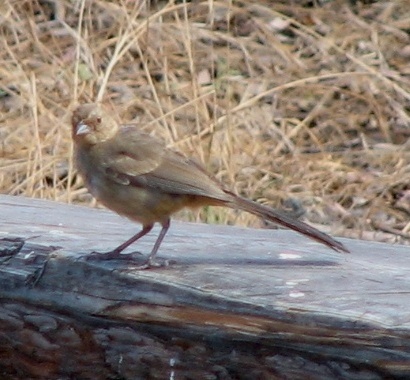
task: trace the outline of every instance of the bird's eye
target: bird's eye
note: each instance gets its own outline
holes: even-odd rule
[[[98,124],[101,124],[102,120],[101,117],[97,117],[96,120]]]

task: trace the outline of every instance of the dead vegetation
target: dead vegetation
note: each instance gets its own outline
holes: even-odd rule
[[[180,2],[152,1],[61,1],[5,0],[0,3],[0,191],[4,193],[79,203],[92,203],[71,165],[70,113],[75,104],[101,98],[121,121],[137,123],[187,154],[203,161],[210,172],[237,192],[277,208],[290,207],[296,212],[306,210],[305,219],[334,234],[382,241],[410,243],[410,10],[407,0],[368,2],[327,1],[227,2],[204,1]],[[253,217],[233,211],[213,208],[179,214],[180,218],[246,225],[259,224]]]

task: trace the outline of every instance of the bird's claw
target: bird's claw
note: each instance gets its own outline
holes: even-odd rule
[[[151,269],[168,267],[172,262],[173,261],[167,260],[160,260],[162,261],[154,260],[149,258],[146,262],[140,265],[133,266],[126,269],[127,271],[142,270],[146,270]]]
[[[90,253],[85,255],[79,256],[86,261],[94,261],[92,260],[99,261],[109,260],[132,261],[137,261],[141,260],[142,253],[139,252],[123,253],[118,252],[115,250],[107,252],[101,252],[93,251]]]

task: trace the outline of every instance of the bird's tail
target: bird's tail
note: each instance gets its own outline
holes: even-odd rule
[[[281,225],[305,235],[310,238],[319,242],[335,250],[336,251],[349,253],[349,250],[341,243],[337,241],[330,236],[305,223],[302,222],[285,215],[273,209],[239,196],[232,194],[234,199],[232,202],[234,207],[258,216],[271,222]]]

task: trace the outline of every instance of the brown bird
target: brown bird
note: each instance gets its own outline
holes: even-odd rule
[[[105,206],[118,213],[142,224],[142,230],[112,251],[104,254],[100,254],[101,258],[112,259],[123,257],[120,253],[131,244],[150,232],[156,222],[161,224],[162,228],[151,252],[142,268],[155,267],[155,256],[170,226],[170,218],[173,213],[185,207],[195,207],[209,205],[226,207],[243,210],[275,223],[297,231],[337,251],[349,252],[345,246],[328,235],[300,221],[294,219],[270,208],[234,194],[208,175],[204,169],[193,161],[176,152],[165,147],[161,141],[138,130],[135,125],[120,125],[97,104],[81,104],[72,114],[72,135],[75,147],[75,156],[77,167],[90,193]]]

